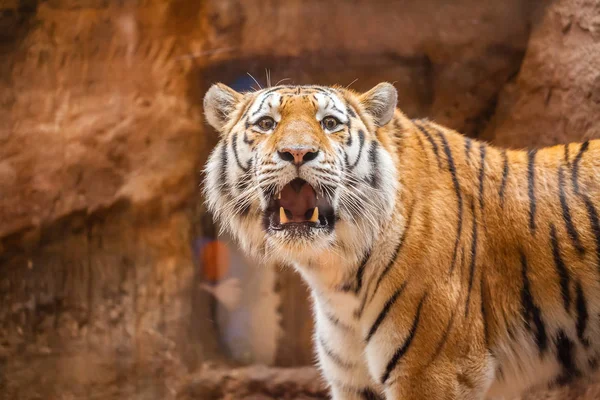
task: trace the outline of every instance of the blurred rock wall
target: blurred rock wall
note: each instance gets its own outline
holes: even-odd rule
[[[1,0],[0,5],[0,387],[13,398],[51,397],[66,392],[83,393],[92,385],[98,393],[147,393],[166,399],[177,384],[177,376],[197,368],[203,362],[227,355],[214,322],[215,299],[198,289],[199,267],[193,243],[212,229],[199,223],[204,213],[199,187],[200,170],[217,137],[202,121],[201,99],[209,85],[217,80],[232,84],[249,72],[265,85],[267,68],[272,82],[342,84],[362,91],[385,79],[399,88],[399,106],[412,117],[426,116],[469,134],[507,147],[538,146],[600,136],[596,115],[600,115],[600,0],[521,1],[439,0],[408,1],[228,0],[191,1]],[[282,332],[275,360],[280,366],[311,363],[309,309],[305,289],[296,275],[284,271],[273,289],[279,294]]]
[[[23,398],[62,396],[67,385],[77,394],[96,384],[98,393],[111,392],[117,384],[129,381],[133,394],[149,376],[157,394],[168,392],[164,381],[169,371],[191,369],[206,358],[220,355],[209,312],[210,296],[195,289],[197,264],[192,251],[192,242],[198,231],[199,169],[207,155],[200,108],[190,94],[194,71],[192,60],[179,58],[190,51],[176,23],[176,6],[163,2],[75,1],[50,0],[1,2],[0,112],[0,379],[7,387],[2,391]]]

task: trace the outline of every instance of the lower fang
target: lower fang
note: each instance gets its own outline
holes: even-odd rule
[[[284,224],[288,222],[287,215],[286,217],[285,211],[283,207],[280,207],[279,213],[280,215],[280,224]]]
[[[312,215],[310,219],[310,222],[318,222],[319,213],[318,208],[319,207],[315,207]]]

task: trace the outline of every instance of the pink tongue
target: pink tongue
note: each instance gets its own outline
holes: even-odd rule
[[[280,206],[291,213],[293,222],[299,222],[306,221],[306,212],[316,207],[316,196],[312,187],[304,182],[303,184],[296,181],[294,181],[284,187],[281,193]]]

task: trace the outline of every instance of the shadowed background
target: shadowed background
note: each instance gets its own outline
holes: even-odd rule
[[[202,120],[202,97],[212,83],[220,81],[242,91],[282,80],[287,84],[339,84],[363,91],[384,80],[393,82],[399,93],[399,106],[411,117],[427,117],[474,137],[507,147],[536,147],[600,137],[600,0],[521,1],[441,0],[402,1],[234,0],[0,0],[0,399],[325,399],[324,389],[312,367],[310,306],[305,287],[289,267],[260,265],[244,258],[226,236],[221,236],[204,209],[200,186],[202,166],[219,137]],[[584,382],[558,391],[531,395],[526,398],[599,399],[600,385]]]

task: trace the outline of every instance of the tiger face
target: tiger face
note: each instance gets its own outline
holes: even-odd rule
[[[336,250],[359,254],[374,241],[384,223],[392,216],[397,188],[394,156],[379,129],[391,120],[396,109],[397,93],[391,84],[381,83],[363,95],[338,87],[302,86],[280,86],[249,93],[239,93],[222,84],[213,85],[204,98],[204,109],[207,120],[221,135],[221,139],[209,158],[206,169],[205,194],[209,208],[221,225],[236,237],[245,251],[256,256],[282,258],[286,261],[309,262],[312,255]]]

